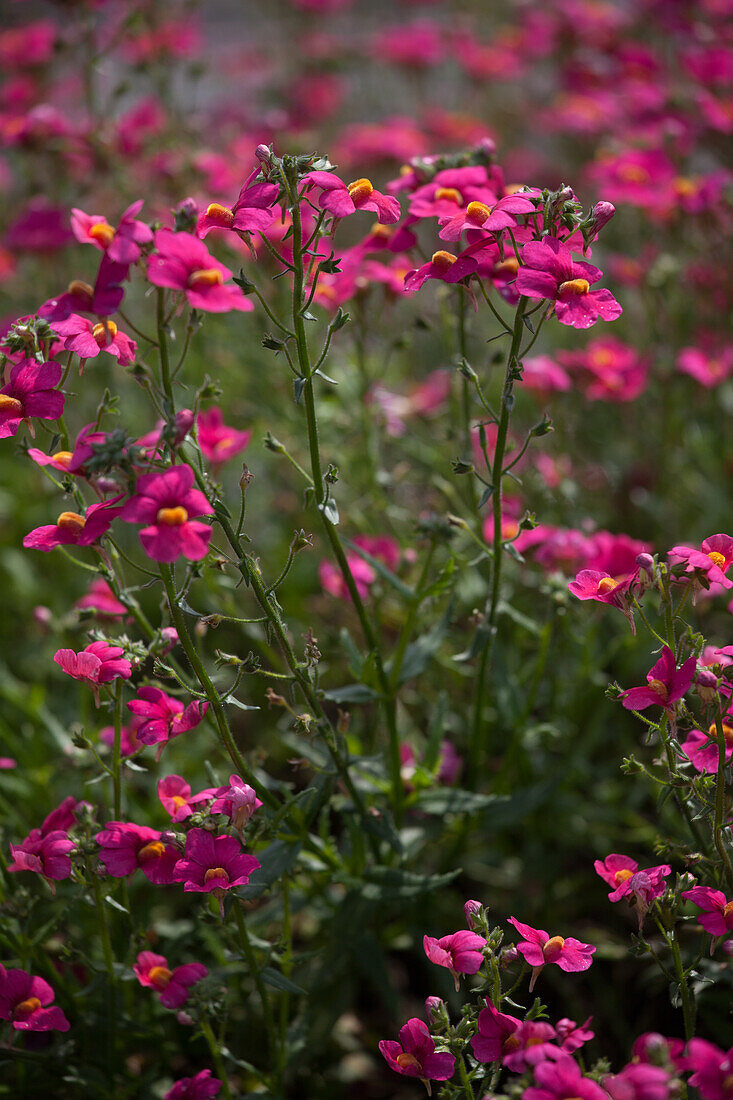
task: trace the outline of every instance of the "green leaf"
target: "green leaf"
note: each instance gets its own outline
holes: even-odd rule
[[[483,794],[461,789],[445,787],[436,787],[421,792],[410,800],[410,806],[428,814],[440,816],[450,813],[467,814],[479,812],[498,802],[509,802],[509,796],[500,796],[492,794]]]
[[[297,858],[301,848],[301,842],[275,841],[264,850],[256,854],[261,866],[250,875],[249,884],[236,889],[237,897],[247,900],[257,898],[278,879],[290,870]]]
[[[353,683],[324,693],[324,697],[329,700],[336,703],[346,703],[355,704],[372,702],[380,698],[379,693],[374,689],[364,684],[358,683]]]
[[[358,890],[361,897],[367,900],[398,900],[418,897],[444,888],[463,872],[460,867],[442,875],[421,875],[395,868],[373,867],[364,871],[364,881],[356,880],[349,884]]]
[[[282,974],[271,967],[266,967],[260,971],[260,976],[267,984],[276,989],[286,992],[307,996],[307,991],[293,982]]]
[[[455,571],[456,564],[455,559],[452,557],[447,561],[434,581],[418,593],[418,597],[420,601],[440,594],[452,585]]]
[[[317,506],[318,508],[330,523],[335,526],[339,524],[339,514],[337,505],[334,497],[330,497]]]
[[[228,696],[223,699],[224,703],[232,705],[241,710],[246,711],[256,711],[260,709],[258,706],[249,705],[245,704],[233,696]]]

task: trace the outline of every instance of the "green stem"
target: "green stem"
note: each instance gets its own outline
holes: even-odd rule
[[[117,1087],[115,1067],[116,1063],[117,1027],[116,978],[114,966],[114,960],[107,918],[98,877],[87,862],[87,866],[91,880],[99,927],[101,945],[109,980],[108,999],[109,1063],[108,1071],[111,1078],[112,1100],[117,1096]]]
[[[719,707],[716,711],[715,720],[718,748],[718,763],[716,781],[716,795],[713,834],[714,843],[722,862],[724,874],[730,888],[733,888],[733,871],[723,835],[723,831],[725,827],[725,788],[726,744],[725,733]]]
[[[241,904],[238,899],[234,898],[232,907],[234,912],[244,957],[249,969],[262,1005],[264,1020],[269,1042],[271,1056],[274,1060],[278,1053],[278,1044],[272,1008],[248,934],[242,912]]]
[[[114,820],[119,821],[121,817],[121,790],[120,775],[121,753],[122,705],[122,680],[118,679],[116,683],[114,705],[114,738],[113,763]]]
[[[683,1014],[686,1040],[690,1040],[694,1036],[695,1026],[695,1008],[684,971],[678,942],[674,930],[666,937],[672,951],[676,975],[679,983]]]
[[[217,1040],[209,1021],[203,1016],[199,1022],[202,1033],[208,1044],[216,1069],[218,1075],[221,1081],[223,1094],[226,1100],[232,1100],[232,1095],[227,1075]]]
[[[475,1095],[464,1061],[463,1055],[459,1054],[456,1060],[458,1067],[460,1079],[464,1089],[466,1100],[475,1100]]]
[[[159,358],[161,371],[161,379],[164,392],[172,413],[174,402],[170,372],[170,363],[165,328],[165,292],[163,288],[157,288],[157,327]]]

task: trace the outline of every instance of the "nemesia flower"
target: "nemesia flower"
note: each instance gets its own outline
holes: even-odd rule
[[[577,328],[589,328],[599,319],[610,321],[621,315],[623,309],[607,289],[591,291],[590,287],[603,276],[600,270],[586,262],[573,260],[570,250],[562,241],[548,236],[539,241],[531,241],[524,245],[522,252],[522,264],[518,269],[515,287],[519,294],[535,299],[549,299],[555,301],[555,312],[560,323]]]
[[[567,1018],[560,1019],[555,1026],[557,1036],[560,1041],[561,1049],[567,1053],[571,1053],[578,1049],[587,1042],[594,1038],[595,1034],[589,1027],[593,1017],[589,1017],[582,1025],[577,1025],[574,1021]]]
[[[117,678],[129,679],[132,672],[131,662],[123,657],[124,649],[104,641],[95,641],[77,653],[70,649],[60,649],[54,655],[53,659],[66,674],[76,679],[86,681],[92,689],[97,705],[99,705],[99,685]]]
[[[690,901],[703,911],[703,915],[698,918],[699,924],[713,936],[722,936],[733,930],[733,900],[729,901],[721,891],[701,886],[697,886],[682,893],[682,897]]]
[[[731,1092],[730,1081],[733,1074],[733,1047],[726,1052],[704,1039],[694,1038],[689,1041],[687,1049],[687,1066],[694,1071],[687,1084],[699,1090],[703,1100],[730,1100]]]
[[[197,236],[203,239],[212,228],[228,229],[241,234],[268,229],[275,219],[277,213],[272,209],[277,199],[279,190],[276,184],[255,180],[261,170],[257,168],[252,172],[241,189],[237,200],[230,209],[216,202],[209,204],[205,212],[199,216],[196,229]]]
[[[74,607],[81,611],[91,611],[101,618],[115,619],[124,617],[128,613],[126,607],[117,599],[109,585],[103,578],[97,577],[91,582],[88,592],[74,603]]]
[[[108,874],[117,878],[126,877],[140,868],[153,885],[169,885],[176,881],[174,870],[179,859],[179,853],[175,848],[162,842],[160,831],[130,823],[112,821],[107,823],[106,827],[94,836],[100,847],[99,857]]]
[[[75,512],[67,511],[60,514],[55,524],[45,525],[32,530],[23,538],[23,547],[48,552],[58,545],[88,546],[98,542],[109,529],[115,517],[122,512],[122,506],[115,506],[122,496],[90,505],[83,516]]]
[[[191,307],[208,312],[253,311],[254,305],[238,287],[223,285],[232,276],[232,272],[212,256],[198,238],[186,232],[175,233],[167,228],[155,232],[155,244],[156,252],[147,258],[147,277],[154,285],[183,291]]]
[[[340,218],[351,215],[358,210],[364,210],[376,213],[380,223],[388,224],[398,222],[401,213],[399,201],[391,196],[386,196],[376,190],[367,178],[360,178],[347,185],[332,173],[323,171],[311,171],[303,177],[306,192],[314,187],[320,191],[318,206],[335,217]]]
[[[144,951],[138,954],[133,970],[142,986],[152,988],[160,994],[160,1002],[165,1008],[178,1009],[188,1000],[190,987],[208,975],[208,969],[200,963],[185,964],[170,971],[165,957],[148,951]]]
[[[95,358],[103,351],[117,359],[122,366],[130,365],[134,362],[138,344],[122,332],[111,319],[96,323],[72,313],[67,319],[53,322],[52,328],[62,338],[65,350],[75,352],[81,360]]]
[[[217,790],[217,797],[208,811],[212,814],[225,814],[229,817],[234,828],[241,832],[253,814],[262,804],[253,788],[244,782],[239,775],[234,774],[229,777],[229,787],[223,787]]]
[[[678,355],[676,363],[678,371],[688,374],[706,388],[712,388],[722,383],[733,373],[733,346],[727,346],[715,355],[709,355],[699,348],[691,347],[683,348]]]
[[[138,689],[136,696],[127,703],[127,708],[141,721],[136,730],[138,742],[148,745],[163,743],[199,725],[208,710],[209,703],[194,700],[186,706],[179,700],[166,694],[160,689],[150,685],[144,685]]]
[[[234,886],[245,885],[249,882],[249,876],[261,866],[256,858],[243,852],[236,838],[229,836],[215,836],[203,829],[194,828],[189,831],[186,838],[185,856],[178,861],[175,870],[175,880],[184,883],[184,892],[214,892],[219,899],[221,912],[223,917],[223,894]]]
[[[483,963],[482,949],[486,946],[486,940],[472,931],[461,930],[453,934],[437,939],[425,935],[423,941],[423,946],[428,959],[432,962],[448,969],[453,977],[457,993],[460,988],[459,974],[476,974]]]
[[[545,1061],[534,1067],[535,1085],[523,1090],[523,1100],[595,1100],[607,1100],[606,1094],[596,1082],[584,1076],[576,1062],[569,1056],[562,1053],[551,1061]]]
[[[660,1066],[641,1063],[631,1063],[623,1068],[618,1075],[604,1075],[602,1079],[603,1088],[613,1100],[667,1100],[673,1094],[672,1087],[673,1083],[667,1070]]]
[[[0,389],[0,439],[15,435],[24,421],[34,435],[30,419],[34,417],[45,420],[56,420],[62,415],[65,397],[57,388],[63,372],[60,363],[50,361],[42,364],[31,358],[25,358],[12,367],[8,383]]]
[[[533,970],[530,986],[531,992],[539,974],[546,964],[553,963],[559,966],[563,971],[570,972],[584,971],[591,966],[595,947],[581,942],[572,937],[551,936],[546,932],[521,923],[511,916],[508,920],[524,938],[517,945],[517,949]]]
[[[91,244],[108,255],[109,259],[122,265],[131,265],[139,259],[141,254],[140,245],[152,242],[153,234],[149,226],[135,218],[143,207],[143,199],[132,203],[123,213],[116,230],[100,215],[88,215],[79,209],[72,209],[71,225],[74,235],[79,242]]]
[[[451,1078],[455,1069],[455,1057],[447,1052],[435,1053],[435,1044],[425,1024],[418,1018],[411,1018],[400,1030],[398,1034],[399,1041],[383,1040],[379,1041],[379,1049],[391,1069],[402,1075],[421,1079],[430,1096],[431,1091],[429,1082],[433,1080],[445,1081]]]
[[[35,828],[19,845],[10,844],[10,850],[13,861],[7,868],[9,872],[29,871],[40,874],[46,879],[54,893],[53,882],[64,880],[71,875],[72,866],[69,854],[77,846],[62,828],[44,832]]]
[[[169,775],[159,780],[157,786],[158,796],[164,808],[171,816],[172,822],[177,823],[185,820],[195,812],[200,803],[210,802],[217,793],[217,789],[213,788],[203,790],[195,795],[191,795],[191,786],[179,775]]]
[[[490,205],[484,202],[476,201],[470,202],[465,210],[461,209],[444,223],[438,235],[441,240],[450,241],[458,241],[466,230],[480,230],[486,232],[494,232],[509,228],[514,228],[518,224],[515,215],[530,214],[536,213],[535,204],[520,194],[509,194]]]
[[[32,976],[20,968],[7,970],[0,964],[0,1020],[10,1021],[15,1030],[34,1031],[58,1030],[64,1032],[69,1030],[70,1025],[63,1012],[58,1006],[47,1007],[53,1000],[55,995],[51,986],[42,978]]]
[[[572,382],[570,377],[564,369],[547,354],[526,358],[523,362],[523,372],[521,382],[524,387],[548,395],[555,392],[566,392],[572,389]]]
[[[394,541],[386,537],[373,537],[358,535],[352,541],[371,556],[383,562],[392,572],[398,566],[400,554],[399,549]],[[359,595],[363,601],[368,597],[370,586],[377,578],[377,573],[370,563],[354,552],[350,551],[345,555]],[[350,600],[350,594],[339,569],[326,559],[319,564],[319,579],[325,591],[340,599]]]
[[[612,577],[607,573],[589,569],[580,570],[575,579],[568,584],[569,591],[581,601],[592,600],[616,606],[622,611],[631,625],[632,633],[636,632],[630,601],[629,589],[638,574],[638,570],[624,577]]]
[[[470,1040],[474,1055],[479,1062],[490,1063],[502,1059],[503,1055],[514,1051],[518,1045],[513,1036],[520,1024],[520,1020],[509,1015],[499,1012],[491,1002],[487,1002],[486,1006],[478,1015],[478,1033]]]
[[[621,403],[635,400],[646,388],[650,364],[632,347],[612,337],[602,337],[589,343],[585,348],[575,351],[560,351],[557,356],[558,362],[570,372],[588,400],[598,400]]]
[[[179,1079],[165,1095],[164,1100],[207,1100],[218,1095],[222,1082],[212,1077],[210,1069],[204,1069],[193,1077]]]
[[[191,560],[200,560],[206,556],[212,531],[208,525],[195,521],[194,517],[213,514],[214,510],[202,492],[193,488],[194,472],[189,465],[177,465],[161,473],[152,473],[139,478],[136,485],[136,495],[122,508],[121,519],[127,522],[148,524],[139,533],[140,540],[147,555],[157,561],[172,562],[182,555]]]
[[[663,894],[666,886],[664,880],[671,872],[669,865],[659,865],[651,868],[639,870],[636,862],[629,857],[619,854],[611,854],[602,861],[595,860],[594,865],[596,871],[612,889],[609,895],[609,901],[616,902],[624,898],[631,900],[637,909],[640,929],[653,900]]]
[[[94,286],[80,280],[73,280],[69,285],[66,292],[45,302],[37,311],[37,315],[50,323],[67,319],[73,313],[92,313],[100,317],[108,317],[119,309],[124,297],[123,281],[128,277],[129,271],[128,265],[116,263],[105,254],[102,259]]]
[[[137,731],[139,727],[139,719],[120,727],[120,754],[122,758],[134,755],[144,747],[137,737]],[[115,726],[107,726],[100,729],[99,740],[113,750],[115,742]]]
[[[712,722],[707,732],[697,729],[692,730],[681,745],[682,750],[698,771],[714,774],[718,771],[719,753],[717,726]],[[725,746],[725,759],[727,764],[733,755],[733,713],[729,710],[723,717],[722,724]]]
[[[689,658],[681,667],[677,668],[675,657],[669,647],[664,646],[661,657],[647,674],[647,686],[627,689],[619,697],[625,709],[642,710],[654,705],[658,705],[670,711],[673,704],[681,699],[692,683],[695,675],[696,663],[694,656]]]
[[[728,589],[733,587],[733,581],[725,575],[733,562],[733,538],[727,534],[719,533],[704,539],[699,550],[686,546],[675,546],[668,553],[669,560],[674,564],[685,562],[685,573],[697,573],[705,576],[707,583],[717,583]]]
[[[417,291],[427,279],[436,279],[451,283],[455,283],[476,271],[479,265],[478,261],[470,250],[476,246],[471,246],[457,256],[444,250],[439,250],[432,254],[431,260],[417,269],[411,270],[405,277],[405,289],[410,293]]]
[[[222,410],[215,406],[207,410],[199,412],[196,421],[198,442],[204,456],[214,467],[218,467],[238,454],[248,446],[252,434],[250,430],[241,431],[224,425]]]

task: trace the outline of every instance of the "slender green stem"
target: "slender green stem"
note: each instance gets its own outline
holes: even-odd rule
[[[170,405],[172,410],[174,402],[170,372],[170,364],[165,327],[165,292],[163,288],[157,288],[157,324],[158,346],[162,385],[166,398]]]
[[[120,775],[121,753],[122,705],[122,679],[116,681],[114,704],[114,737],[113,762],[114,819],[119,821],[121,817],[121,790]]]
[[[718,707],[715,717],[718,749],[718,763],[716,781],[716,795],[713,834],[715,846],[721,858],[724,874],[729,887],[733,889],[733,871],[723,835],[723,831],[725,827],[725,790],[726,744],[725,733],[720,711]]]
[[[222,1084],[222,1091],[226,1100],[232,1100],[232,1094],[220,1049],[216,1037],[208,1020],[203,1016],[199,1022],[200,1028],[210,1050],[217,1072]]]
[[[460,1078],[466,1100],[475,1100],[475,1094],[466,1067],[463,1056],[460,1053],[456,1059]]]
[[[107,917],[98,877],[87,863],[89,873],[91,881],[98,921],[101,945],[109,980],[108,1001],[109,1057],[109,1070],[112,1089],[111,1095],[113,1100],[117,1096],[116,1065],[117,1031],[117,1017],[116,978],[114,966],[114,960]]]
[[[686,1039],[690,1040],[694,1036],[695,1026],[695,1006],[689,988],[683,966],[678,941],[673,929],[666,937],[672,952],[675,970],[680,989]]]

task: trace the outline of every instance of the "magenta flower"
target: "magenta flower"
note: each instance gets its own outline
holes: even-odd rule
[[[136,719],[128,725],[122,725],[120,733],[120,751],[122,758],[134,755],[144,747],[137,737],[137,731],[140,721]],[[99,740],[110,748],[114,748],[115,740],[115,730],[113,726],[107,726],[100,729]]]
[[[208,702],[193,701],[186,706],[179,700],[165,694],[161,689],[147,685],[138,689],[136,697],[127,703],[128,709],[141,720],[137,730],[137,738],[142,744],[151,745],[163,743],[199,725],[208,710]]]
[[[71,220],[72,231],[79,242],[91,244],[106,254],[114,262],[129,266],[136,262],[141,254],[141,245],[150,243],[153,239],[152,230],[143,222],[135,219],[143,205],[143,200],[138,200],[127,208],[122,215],[116,231],[102,215],[88,215],[79,209],[73,208]]]
[[[37,315],[50,323],[64,320],[74,313],[92,313],[100,317],[107,317],[117,311],[124,297],[124,289],[121,284],[128,277],[129,265],[114,262],[105,255],[102,259],[94,287],[80,280],[73,280],[69,285],[66,292],[44,303],[37,311]]]
[[[224,424],[222,412],[219,408],[213,407],[208,410],[199,412],[196,421],[198,442],[204,457],[216,468],[237,455],[248,446],[252,432],[247,430],[243,431],[228,427]]]
[[[629,857],[621,854],[610,854],[603,861],[595,860],[594,865],[595,870],[606,883],[613,888],[608,896],[610,901],[617,902],[633,893],[632,881],[638,870],[638,863]],[[666,865],[660,865],[644,871],[656,885],[660,885],[658,896],[662,894],[665,886],[662,880],[671,873],[671,868]]]
[[[100,859],[109,875],[119,878],[133,874],[139,867],[151,883],[158,885],[169,885],[176,881],[174,870],[180,856],[175,848],[162,842],[160,831],[130,823],[112,821],[107,823],[105,829],[96,834],[95,838],[101,847]]]
[[[486,940],[472,931],[460,930],[454,934],[445,936],[438,940],[428,936],[424,936],[423,944],[426,955],[431,962],[449,969],[453,977],[457,992],[460,988],[459,973],[470,974],[478,973],[483,961],[482,949],[486,946]]]
[[[210,255],[205,246],[197,237],[185,232],[175,233],[167,228],[155,232],[155,245],[157,252],[147,258],[147,274],[149,281],[155,285],[183,291],[190,305],[197,309],[209,312],[252,311],[254,306],[238,287],[223,285],[233,275],[230,270]]]
[[[477,201],[470,202],[465,210],[460,210],[447,220],[442,219],[443,226],[438,235],[441,240],[450,241],[458,241],[465,230],[481,230],[487,232],[495,232],[518,225],[515,215],[536,214],[536,207],[531,201],[520,194],[510,194],[490,205],[485,202]]]
[[[613,1100],[667,1100],[672,1094],[670,1075],[667,1070],[661,1066],[642,1063],[629,1063],[618,1075],[607,1075],[602,1078],[602,1086]]]
[[[531,992],[539,974],[546,964],[554,963],[567,972],[575,972],[587,970],[591,965],[595,947],[581,942],[571,937],[564,938],[558,935],[550,937],[547,932],[521,923],[511,916],[508,920],[524,938],[517,944],[517,949],[529,965],[534,969],[529,987]]]
[[[193,1077],[189,1077],[178,1080],[166,1094],[164,1100],[209,1100],[220,1092],[221,1081],[212,1077],[210,1069],[204,1069]]]
[[[717,727],[713,722],[706,733],[701,730],[692,730],[681,745],[682,750],[699,772],[716,773],[718,769],[719,757],[719,749],[717,739]],[[733,714],[729,711],[722,721],[722,726],[725,744],[725,759],[727,764],[733,755]]]
[[[13,861],[8,867],[8,871],[13,872],[29,871],[40,874],[46,879],[55,893],[53,882],[64,880],[71,875],[72,864],[68,854],[77,846],[62,828],[43,833],[40,829],[35,829],[18,845],[10,844],[10,850]]]
[[[569,1056],[562,1053],[551,1061],[545,1061],[534,1068],[535,1085],[524,1090],[521,1100],[597,1100],[608,1100],[605,1092],[597,1083],[584,1076],[575,1061]]]
[[[697,886],[690,890],[682,893],[682,897],[690,901],[703,911],[703,916],[699,917],[699,924],[713,936],[722,936],[733,930],[733,900],[729,901],[721,891],[711,889],[707,887]]]
[[[435,251],[429,262],[407,273],[404,282],[406,291],[412,293],[418,290],[427,279],[437,279],[450,283],[456,283],[465,277],[474,273],[478,269],[479,261],[470,250],[476,246],[470,246],[457,256],[444,250]]]
[[[234,837],[228,836],[215,837],[206,830],[195,828],[189,831],[186,838],[185,857],[179,861],[175,869],[175,880],[184,883],[184,892],[213,892],[218,896],[223,916],[223,894],[234,886],[246,885],[252,872],[261,866],[256,858],[243,852],[239,843]]]
[[[103,351],[117,359],[122,366],[130,365],[134,362],[138,344],[122,332],[111,319],[95,323],[76,314],[71,314],[67,319],[54,322],[52,328],[61,337],[65,350],[73,352],[79,356],[80,360],[95,358]]]
[[[148,951],[144,951],[138,954],[133,970],[142,986],[152,988],[160,994],[160,1002],[165,1008],[178,1009],[188,1000],[190,987],[208,975],[208,969],[200,963],[185,964],[170,971],[166,958]]]
[[[335,217],[340,218],[351,215],[358,210],[364,210],[376,213],[380,223],[386,224],[398,222],[401,213],[399,200],[391,196],[386,196],[376,190],[369,179],[360,178],[347,185],[332,173],[321,171],[313,171],[302,177],[306,192],[314,187],[320,191],[318,206]]]
[[[53,659],[65,673],[76,679],[86,681],[92,689],[97,706],[99,705],[99,690],[98,685],[109,682],[117,678],[128,679],[132,672],[132,663],[121,655],[125,652],[122,647],[115,646],[103,641],[95,641],[78,653],[68,649],[58,650],[54,655]]]
[[[383,1040],[379,1042],[379,1049],[391,1069],[402,1075],[421,1079],[430,1096],[430,1080],[445,1081],[451,1078],[455,1069],[455,1057],[447,1052],[435,1053],[435,1044],[425,1024],[418,1018],[411,1018],[400,1030],[398,1034],[399,1041]]]
[[[581,601],[592,600],[608,604],[618,607],[629,621],[633,634],[636,630],[631,607],[629,590],[638,575],[638,567],[635,572],[622,576],[614,577],[603,571],[588,569],[580,570],[573,581],[568,584],[569,591]]]
[[[582,1025],[576,1025],[575,1021],[563,1017],[557,1022],[555,1030],[562,1050],[567,1053],[571,1053],[578,1049],[587,1042],[594,1038],[595,1034],[589,1027],[593,1017],[589,1017]]]
[[[703,1100],[731,1100],[731,1078],[733,1074],[733,1047],[726,1052],[703,1039],[694,1038],[689,1041],[687,1052],[688,1066],[694,1071],[689,1080],[689,1085],[699,1090]]]
[[[137,494],[122,508],[121,517],[126,522],[148,524],[139,534],[142,545],[147,555],[156,561],[172,562],[182,555],[191,560],[200,560],[206,556],[212,529],[208,525],[195,521],[192,517],[213,514],[214,510],[202,492],[193,488],[194,472],[189,465],[177,465],[163,472],[145,475],[139,479],[136,486]]]
[[[12,367],[8,384],[0,389],[0,439],[15,435],[24,421],[34,435],[30,419],[34,417],[45,420],[56,420],[63,414],[64,395],[56,388],[61,380],[62,368],[59,363],[52,361],[41,364],[30,358],[24,358]]]
[[[115,619],[122,618],[127,615],[127,608],[117,599],[109,585],[104,579],[97,577],[91,583],[87,593],[74,603],[74,607],[79,610],[91,611],[100,618]]]
[[[177,775],[170,775],[159,780],[157,787],[158,796],[163,807],[170,815],[174,823],[184,821],[194,813],[199,804],[211,801],[218,791],[213,788],[203,790],[196,795],[192,795],[190,785],[181,777]]]
[[[715,354],[707,354],[699,348],[691,347],[683,348],[677,358],[676,364],[678,371],[688,374],[706,388],[713,388],[719,385],[733,373],[733,345],[724,348]]]
[[[733,581],[725,575],[733,562],[733,538],[720,532],[703,540],[700,550],[685,546],[674,546],[668,555],[671,562],[676,563],[685,562],[685,573],[699,572],[706,577],[708,584],[715,582],[728,589],[733,588]]]
[[[98,542],[101,537],[108,531],[114,518],[122,512],[122,507],[114,507],[121,496],[90,505],[83,516],[75,512],[67,511],[60,514],[55,524],[45,525],[32,530],[23,538],[23,547],[48,552],[58,545],[88,546]]]
[[[240,234],[249,232],[266,230],[276,218],[276,212],[272,209],[278,197],[278,188],[276,184],[256,180],[260,168],[253,171],[241,189],[237,200],[233,206],[229,208],[215,202],[208,206],[204,214],[199,216],[196,230],[197,236],[203,239],[211,229],[217,228],[231,230]]]
[[[35,977],[20,969],[5,970],[0,964],[0,1020],[10,1021],[15,1030],[38,1031],[58,1030],[63,1032],[68,1031],[70,1026],[62,1010],[58,1006],[47,1007],[53,1000],[55,995],[51,986],[43,978]]]
[[[229,776],[229,787],[219,788],[216,793],[217,797],[211,806],[209,812],[213,814],[226,814],[230,819],[234,827],[241,833],[253,814],[262,804],[253,788],[244,782],[237,774]]]
[[[675,657],[670,648],[665,646],[661,657],[647,674],[647,686],[629,689],[621,693],[620,698],[625,709],[642,710],[654,705],[658,705],[670,711],[673,704],[683,696],[693,682],[696,669],[695,657],[690,657],[681,667],[677,669]]]
[[[520,1043],[513,1036],[522,1021],[509,1015],[499,1012],[491,1002],[487,1002],[486,1008],[482,1009],[478,1017],[478,1033],[470,1040],[474,1055],[479,1062],[486,1063],[496,1062],[517,1049]]]
[[[617,319],[623,309],[607,289],[591,291],[590,287],[602,278],[602,271],[584,261],[574,261],[568,246],[554,237],[545,237],[540,241],[531,241],[524,245],[522,256],[523,263],[518,270],[515,287],[519,294],[535,299],[555,300],[555,312],[560,322],[575,328],[589,328],[600,318],[607,321]]]

